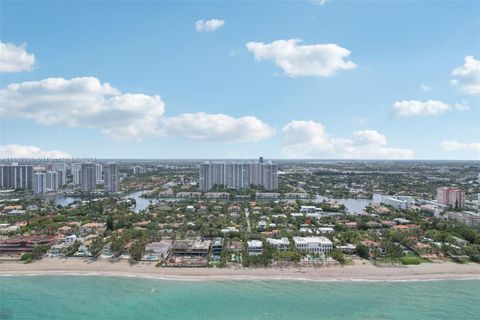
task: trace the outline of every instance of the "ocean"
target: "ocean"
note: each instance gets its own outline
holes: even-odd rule
[[[480,319],[480,280],[385,282],[316,282],[285,280],[265,281],[187,281],[98,276],[9,276],[0,278],[0,319],[43,319],[50,320],[59,319],[78,320],[95,319],[167,319],[171,320],[184,319],[253,319],[257,320],[278,319],[423,319]]]

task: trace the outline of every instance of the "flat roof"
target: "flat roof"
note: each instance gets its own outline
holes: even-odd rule
[[[332,244],[332,241],[329,239],[325,237],[293,237],[293,239],[296,244],[299,243],[303,244],[314,243],[328,244]]]

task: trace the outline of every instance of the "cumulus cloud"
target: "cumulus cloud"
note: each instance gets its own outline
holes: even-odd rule
[[[294,77],[314,76],[319,77],[329,77],[335,75],[337,71],[355,69],[357,65],[348,59],[350,51],[335,44],[300,45],[301,40],[297,39],[291,39],[289,40],[278,40],[271,43],[254,42],[250,42],[246,44],[247,49],[253,53],[256,60],[273,60],[277,66],[281,67],[287,76]]]
[[[453,141],[441,141],[440,146],[443,150],[448,152],[459,151],[463,150],[466,151],[480,152],[480,142],[474,142],[468,143]]]
[[[425,83],[422,83],[420,86],[420,87],[423,92],[427,92],[431,91],[432,87],[429,85]]]
[[[26,52],[26,44],[19,46],[14,45],[16,44],[0,42],[0,72],[5,73],[13,72],[28,71],[32,69],[35,63],[35,58],[34,54]]]
[[[198,113],[188,113],[173,117],[167,117],[163,119],[161,130],[166,134],[183,136],[184,137],[197,140],[221,141],[240,142],[253,142],[269,138],[274,135],[275,131],[273,128],[252,116],[247,116],[239,118],[234,118],[224,114],[208,114],[200,112]]]
[[[480,94],[480,61],[475,59],[473,56],[466,56],[464,60],[465,64],[457,68],[452,71],[452,74],[455,78],[451,80],[451,83],[462,91],[469,94]]]
[[[123,94],[108,83],[102,83],[94,77],[83,77],[68,80],[61,78],[50,78],[39,81],[24,82],[19,84],[10,84],[4,89],[0,90],[0,114],[7,116],[31,118],[42,124],[57,124],[75,127],[97,128],[110,137],[121,139],[132,138],[140,138],[145,135],[154,132],[158,125],[158,119],[164,112],[164,103],[158,95],[152,96],[130,93]]]
[[[437,100],[429,100],[424,102],[416,100],[410,100],[406,101],[398,101],[393,104],[394,112],[399,116],[405,117],[420,116],[433,116],[442,114],[448,111],[453,110],[464,111],[469,109],[468,104],[464,101],[461,103],[456,103],[452,106]]]
[[[94,77],[84,77],[71,79],[55,78],[9,85],[4,89],[0,90],[0,115],[4,117],[18,117],[32,119],[42,124],[50,125],[54,124],[67,126],[99,129],[104,134],[115,139],[141,139],[146,136],[176,135],[188,138],[232,142],[256,141],[270,137],[273,133],[273,129],[255,117],[234,118],[223,114],[209,114],[203,113],[185,114],[174,117],[164,117],[165,105],[160,96],[156,95],[152,96],[138,93],[122,93],[107,83],[102,83]]]
[[[0,158],[72,158],[69,154],[64,152],[55,150],[47,151],[42,150],[35,146],[29,146],[13,144],[8,145],[0,145]]]
[[[224,20],[216,19],[210,19],[212,20],[203,21],[205,20],[200,20],[196,21],[195,26],[196,31],[199,32],[212,32],[223,26],[225,24]]]
[[[388,147],[387,138],[375,130],[362,130],[354,132],[351,138],[337,138],[327,134],[323,124],[312,121],[292,121],[286,125],[282,129],[284,137],[282,152],[285,156],[292,158],[332,158],[355,159],[409,159],[413,157],[413,151],[409,149],[404,149]]]

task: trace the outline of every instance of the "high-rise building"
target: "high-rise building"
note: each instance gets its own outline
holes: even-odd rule
[[[53,192],[58,190],[58,173],[55,171],[47,171],[46,176],[46,187],[47,191],[49,191]]]
[[[101,163],[97,163],[96,165],[95,163],[95,175],[96,183],[98,184],[103,182],[103,165]]]
[[[13,164],[11,165],[0,165],[0,189],[33,189],[33,165],[23,165]]]
[[[47,181],[46,174],[41,172],[39,172],[34,174],[34,180],[33,185],[34,193],[37,194],[43,194],[47,192]]]
[[[71,166],[72,181],[74,185],[78,185],[80,184],[80,180],[81,164],[79,163],[72,163]]]
[[[216,185],[222,185],[229,188],[238,189],[248,188],[250,185],[261,186],[268,190],[274,190],[278,188],[278,166],[270,162],[264,162],[262,157],[258,162],[223,162],[219,161],[213,162],[207,162],[200,164],[199,177],[200,175],[200,190],[205,191],[209,191]]]
[[[81,164],[80,175],[80,187],[82,192],[89,192],[94,191],[96,187],[95,164],[91,163],[83,163]]]
[[[109,193],[113,193],[118,192],[118,183],[119,181],[118,166],[116,163],[113,162],[105,164],[104,169],[104,186],[105,192]]]
[[[67,169],[66,164],[62,163],[59,163],[55,165],[55,171],[57,171],[58,175],[58,182],[59,188],[60,188],[67,184]]]
[[[465,205],[465,192],[462,190],[458,188],[446,187],[441,187],[437,189],[437,202],[446,206],[456,208],[463,208]]]
[[[133,165],[135,166],[132,166],[132,171],[134,175],[137,175],[145,173],[145,168],[141,166],[137,165]]]

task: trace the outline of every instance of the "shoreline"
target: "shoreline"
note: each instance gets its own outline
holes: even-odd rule
[[[0,262],[0,277],[17,276],[102,276],[180,281],[298,281],[321,282],[399,282],[422,281],[459,280],[480,280],[480,264],[457,264],[448,262],[424,264],[412,266],[375,266],[369,263],[357,262],[350,266],[313,267],[261,268],[156,268],[152,263],[140,263],[132,266],[126,261],[95,261],[54,258],[45,258],[30,264],[25,264],[18,262]]]

